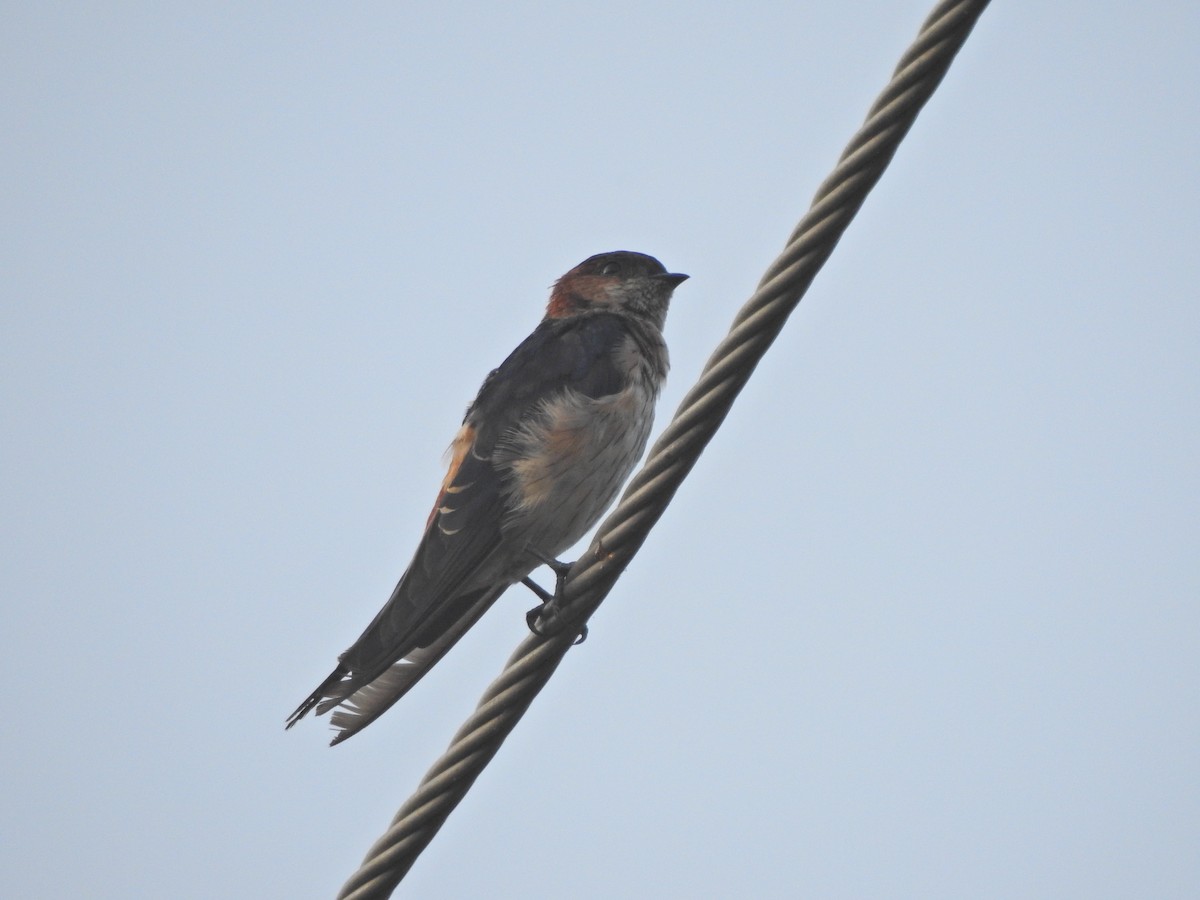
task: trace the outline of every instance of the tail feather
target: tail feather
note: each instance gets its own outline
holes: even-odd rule
[[[425,647],[414,650],[375,679],[336,704],[340,706],[331,717],[331,723],[338,732],[330,743],[332,747],[359,732],[385,712],[408,692],[476,622],[504,590],[505,586],[480,597],[467,613],[453,623],[435,640]]]
[[[339,702],[345,691],[339,692],[338,685],[343,683],[350,672],[343,666],[339,665],[321,684],[313,693],[308,696],[286,720],[285,729],[289,729],[316,707],[318,716],[326,711],[323,701],[326,697],[336,696]]]
[[[330,675],[289,717],[285,726],[289,728],[315,708],[316,716],[334,710],[330,723],[337,731],[330,746],[346,740],[374,721],[405,695],[442,657],[483,614],[508,585],[503,585],[498,589],[484,593],[466,612],[426,646],[412,651],[365,684],[345,665],[339,665]]]

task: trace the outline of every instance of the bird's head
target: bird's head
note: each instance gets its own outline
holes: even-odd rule
[[[675,288],[690,276],[670,272],[653,256],[631,251],[616,251],[594,255],[567,272],[554,284],[546,314],[547,318],[564,318],[590,310],[622,310],[647,319],[660,329],[663,327],[670,299]]]

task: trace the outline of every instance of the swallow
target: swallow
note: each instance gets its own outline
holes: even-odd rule
[[[333,709],[334,745],[361,731],[405,695],[511,585],[521,581],[535,588],[528,575],[539,566],[550,563],[560,577],[565,565],[553,561],[586,533],[610,505],[644,451],[669,363],[663,330],[672,293],[689,276],[668,272],[656,258],[640,253],[621,250],[592,256],[556,280],[542,322],[484,381],[449,449],[449,467],[412,561],[381,610],[354,644],[339,657],[337,667],[286,720],[287,729],[315,708],[317,716]]]

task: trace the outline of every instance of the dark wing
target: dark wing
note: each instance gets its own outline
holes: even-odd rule
[[[625,377],[616,364],[615,351],[630,334],[620,315],[599,312],[563,319],[547,319],[485,380],[453,445],[452,463],[414,558],[385,605],[355,643],[340,658],[338,667],[289,719],[289,727],[315,706],[319,713],[345,703],[331,721],[342,730],[334,744],[363,728],[401,697],[447,651],[509,585],[503,572],[505,547],[502,526],[507,512],[505,474],[492,460],[497,443],[547,399],[567,388],[594,398],[621,391]]]
[[[498,441],[512,428],[528,416],[541,401],[568,388],[593,398],[617,392],[623,387],[623,377],[614,364],[613,351],[628,332],[617,315],[599,314],[568,319],[544,321],[486,380],[467,413],[455,443],[451,467],[412,563],[383,609],[341,661],[354,671],[377,672],[410,649],[426,646],[482,592],[482,586],[463,595],[460,589],[472,586],[473,574],[484,568],[502,544],[501,528],[505,515],[505,473],[497,468],[492,458]]]
[[[493,449],[499,437],[539,403],[568,387],[585,396],[596,398],[616,393],[625,386],[625,374],[616,366],[615,351],[632,334],[623,316],[608,312],[596,312],[563,319],[546,319],[488,376],[467,413],[465,422],[475,422],[482,432],[481,441]]]

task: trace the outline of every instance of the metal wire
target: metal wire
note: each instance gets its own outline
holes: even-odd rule
[[[573,565],[564,586],[561,604],[543,614],[539,625],[553,637],[529,636],[522,642],[461,729],[339,894],[340,900],[377,900],[390,894],[474,782],[562,660],[582,626],[600,604],[642,543],[732,406],[734,400],[885,169],[925,102],[931,97],[989,0],[944,0],[935,7],[833,171],[818,190],[810,208],[735,319],[728,335],[723,339],[611,515],[604,521],[588,551]]]

